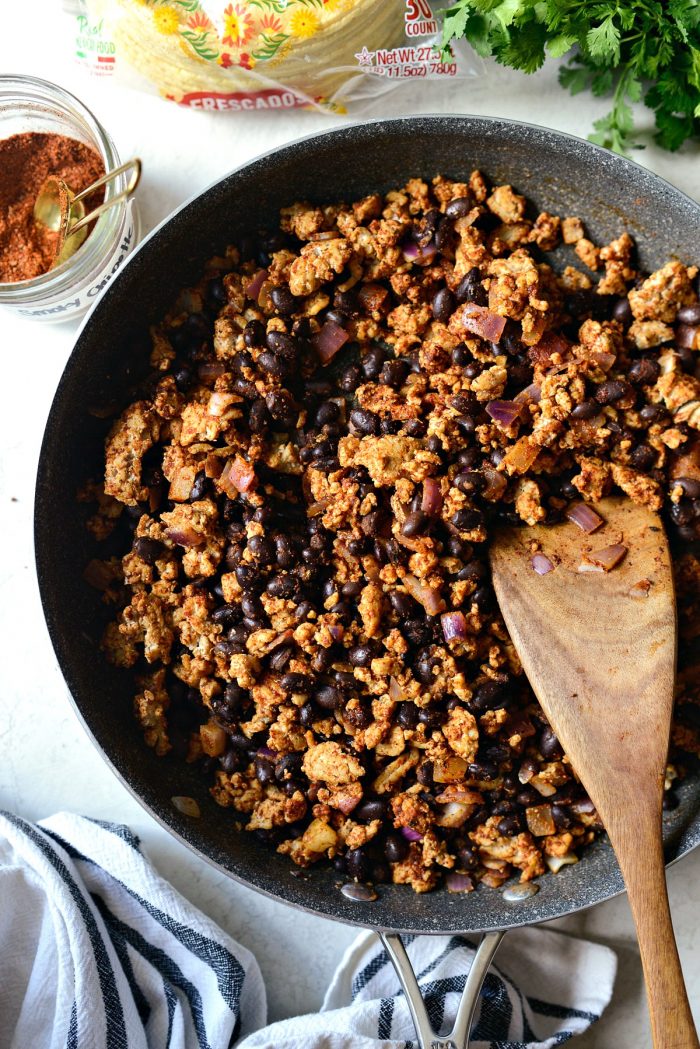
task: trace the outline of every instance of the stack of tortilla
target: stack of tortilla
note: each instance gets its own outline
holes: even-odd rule
[[[405,43],[404,26],[405,0],[185,0],[88,0],[91,19],[104,18],[116,45],[117,63],[126,63],[163,96],[186,103],[193,97],[234,95],[289,89],[305,103],[342,107],[343,86],[368,69],[373,51]]]

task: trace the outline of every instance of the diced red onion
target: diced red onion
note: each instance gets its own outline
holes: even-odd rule
[[[566,511],[566,517],[583,531],[587,534],[592,534],[604,524],[604,520],[586,503],[577,503],[569,506]]]
[[[537,383],[532,383],[515,396],[515,401],[519,402],[530,403],[539,403],[541,399],[541,386]]]
[[[493,400],[486,404],[486,413],[493,419],[496,424],[505,429],[509,428],[517,421],[521,414],[523,408],[523,404],[512,400]]]
[[[380,308],[388,296],[388,289],[379,284],[369,283],[362,286],[358,293],[358,301],[361,307],[370,313]]]
[[[447,874],[445,882],[448,891],[453,893],[468,892],[474,890],[474,883],[472,878],[468,875],[455,872],[451,872]]]
[[[679,325],[675,334],[675,342],[678,347],[689,349],[697,348],[700,337],[700,328],[686,325]]]
[[[604,352],[591,353],[591,359],[595,361],[603,371],[608,372],[616,360],[616,355]]]
[[[413,842],[422,841],[423,835],[409,827],[405,826],[400,827],[400,832],[404,837],[407,841]]]
[[[469,303],[464,306],[461,315],[461,321],[464,328],[486,340],[495,343],[499,342],[506,324],[506,318],[492,312],[488,308]]]
[[[256,301],[260,293],[263,284],[268,276],[268,272],[265,268],[256,273],[249,283],[245,287],[245,291],[248,298],[252,300]]]
[[[292,629],[287,629],[267,644],[263,650],[263,654],[268,654],[284,644],[288,643],[293,640],[294,633]]]
[[[222,361],[215,360],[213,361],[206,361],[200,364],[197,369],[198,377],[204,382],[214,379],[225,373],[226,369],[226,364]]]
[[[507,485],[507,481],[503,474],[497,470],[485,464],[481,471],[487,483],[482,492],[483,498],[490,501],[497,501],[506,489]]]
[[[274,759],[277,755],[276,751],[267,746],[263,746],[257,749],[256,756],[259,757],[268,759],[272,758]]]
[[[410,239],[402,244],[402,251],[405,261],[414,263],[418,265],[426,265],[433,260],[437,252],[437,246],[432,242],[422,247]]]
[[[184,547],[198,546],[203,545],[205,538],[189,525],[184,524],[179,526],[174,526],[166,528],[166,534],[169,539],[175,543]]]
[[[248,492],[256,483],[257,479],[253,465],[236,455],[235,459],[228,460],[222,472],[218,482],[222,490],[231,498],[236,498],[239,494]]]
[[[621,563],[628,551],[627,547],[621,544],[613,544],[602,549],[588,554],[587,557],[593,564],[599,566],[606,572],[610,571]]]
[[[441,622],[444,639],[448,642],[453,639],[464,640],[467,638],[467,623],[464,614],[459,611],[446,613],[441,616]]]
[[[339,641],[343,638],[344,634],[344,626],[341,624],[328,624],[328,630],[331,636],[335,641]]]
[[[444,611],[446,606],[439,592],[421,581],[416,577],[408,573],[403,576],[403,582],[411,596],[421,604],[429,616],[434,616]]]
[[[345,815],[348,815],[355,809],[362,799],[361,792],[356,795],[348,794],[341,796],[339,800],[335,802],[336,807]]]
[[[307,509],[307,515],[311,517],[317,516],[325,511],[332,501],[330,497],[325,498],[310,504]]]
[[[569,340],[559,333],[551,331],[547,331],[542,336],[536,346],[538,352],[545,351],[550,358],[557,353],[563,357],[567,355],[571,346]]]
[[[421,506],[421,510],[431,516],[439,515],[443,505],[443,498],[439,482],[434,478],[428,477],[423,483],[423,488]]]
[[[397,680],[392,675],[389,680],[389,691],[388,689],[389,698],[394,702],[401,702],[405,700],[404,694]]]
[[[532,566],[535,572],[539,575],[543,575],[547,574],[555,568],[553,564],[543,553],[535,553],[531,560]]]
[[[332,321],[327,320],[319,332],[312,337],[311,341],[322,363],[327,364],[339,351],[349,339],[348,333],[339,325]]]

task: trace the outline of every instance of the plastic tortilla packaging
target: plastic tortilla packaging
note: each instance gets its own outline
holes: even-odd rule
[[[459,43],[447,57],[440,54],[441,14],[450,0],[63,0],[66,11],[75,21],[75,57],[95,75],[117,79],[188,107],[211,111],[245,112],[299,108],[314,108],[359,115],[364,105],[386,91],[418,79],[442,80],[447,84],[476,72],[474,55],[465,43]]]

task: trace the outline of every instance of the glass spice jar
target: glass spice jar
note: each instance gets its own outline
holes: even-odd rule
[[[38,277],[12,283],[0,282],[0,306],[30,319],[55,323],[80,316],[94,303],[136,245],[139,235],[139,220],[135,200],[131,198],[117,203],[98,218],[89,235],[79,249],[66,261]],[[99,155],[107,172],[119,167],[120,160],[112,139],[90,111],[74,96],[57,85],[34,77],[18,75],[1,75],[0,80],[0,139],[28,132],[50,133],[72,137],[93,148]],[[109,200],[125,189],[128,177],[126,173],[110,181],[106,187],[105,200]]]

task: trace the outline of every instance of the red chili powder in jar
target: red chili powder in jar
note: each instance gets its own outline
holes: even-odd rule
[[[60,134],[27,132],[0,140],[0,282],[12,283],[37,277],[49,270],[56,254],[58,234],[35,222],[33,215],[33,207],[40,188],[49,175],[54,175],[64,180],[75,195],[105,174],[102,159],[94,149],[75,139]],[[101,188],[83,202],[87,212],[102,202],[104,192]]]

